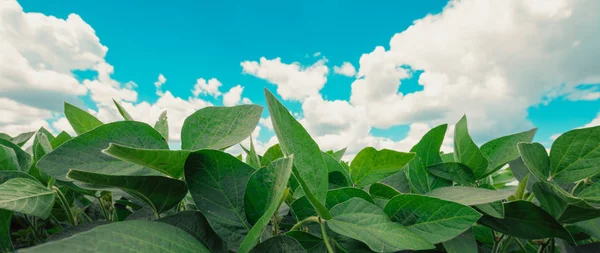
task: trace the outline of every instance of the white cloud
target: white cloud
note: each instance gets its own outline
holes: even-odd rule
[[[239,85],[232,87],[229,91],[224,94],[222,99],[225,106],[234,106],[240,103],[240,102],[242,98],[242,93],[244,89],[245,88],[240,85]]]
[[[268,129],[272,131],[273,129],[273,127],[270,116],[265,117],[267,118],[260,118],[259,120],[259,124]]]
[[[215,97],[217,97],[221,95],[221,93],[218,88],[222,85],[220,81],[219,82],[216,78],[212,78],[207,81],[203,78],[199,78],[194,86],[194,88],[192,92],[195,97],[197,97],[202,94],[211,95]]]
[[[334,73],[339,74],[350,77],[354,76],[356,74],[356,70],[354,66],[349,62],[345,62],[340,66],[334,66]]]
[[[161,96],[165,93],[161,90],[161,86],[167,81],[166,77],[163,74],[159,74],[158,79],[154,84],[156,88],[156,94],[159,96]]]
[[[277,93],[285,100],[295,100],[302,101],[310,96],[318,96],[321,89],[327,81],[328,67],[325,65],[326,59],[319,60],[312,65],[307,67],[302,67],[297,61],[290,64],[283,63],[279,57],[271,60],[261,57],[259,62],[253,61],[245,61],[241,63],[243,72],[271,82],[277,86]]]
[[[313,57],[317,57],[321,55],[321,52],[315,52],[313,55]]]

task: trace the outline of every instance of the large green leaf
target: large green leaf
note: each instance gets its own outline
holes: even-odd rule
[[[577,194],[577,197],[581,198],[589,202],[594,203],[600,203],[600,183],[597,182],[584,188],[582,191]]]
[[[386,184],[382,183],[375,183],[369,186],[369,194],[375,198],[379,198],[390,199],[400,194],[397,190],[390,186]]]
[[[425,195],[429,196],[442,199],[470,206],[473,205],[477,205],[489,203],[506,199],[511,195],[514,194],[514,191],[504,190],[492,190],[472,187],[456,186],[448,187],[439,188]]]
[[[68,174],[68,178],[84,183],[78,185],[84,188],[93,189],[107,189],[116,188],[121,190],[141,201],[146,204],[154,210],[157,215],[174,207],[184,198],[187,193],[187,188],[185,182],[161,176],[138,176],[106,175],[84,171],[72,170]]]
[[[5,210],[1,210],[0,208],[0,252],[14,252],[14,251],[11,239],[11,228],[11,223],[13,212],[11,211]]]
[[[556,181],[562,183],[571,183],[600,173],[600,126],[578,129],[566,132],[556,139],[552,146],[550,153],[550,165],[551,177]]]
[[[316,253],[323,253],[327,252],[326,246],[322,238],[316,236],[310,233],[302,231],[295,230],[293,231],[288,231],[285,235],[293,238],[297,240],[307,252]]]
[[[284,157],[284,156],[279,145],[280,144],[276,144],[267,149],[267,150],[263,155],[261,158],[260,163],[263,166],[268,166],[269,163],[277,159]]]
[[[204,216],[199,211],[184,211],[172,215],[161,218],[155,221],[166,223],[179,228],[191,235],[214,253],[228,253],[227,246],[212,229]]]
[[[193,236],[178,228],[161,222],[137,220],[131,221],[118,222],[100,226],[91,229],[64,239],[50,242],[33,247],[20,250],[19,252],[42,252],[46,253],[63,252],[77,253],[81,252],[100,253],[131,252],[163,252],[182,253],[186,252],[193,253],[211,253],[200,241],[196,240]]]
[[[231,250],[237,250],[248,233],[251,228],[251,226],[246,217],[244,199],[245,193],[250,176],[256,171],[255,169],[227,153],[215,150],[200,150],[190,154],[185,165],[185,179],[192,197],[198,209],[207,219],[213,229],[228,245]]]
[[[456,162],[444,162],[446,163],[441,163],[429,166],[427,168],[430,173],[438,177],[465,185],[474,185],[476,179],[474,174],[468,166],[464,164]]]
[[[427,196],[408,194],[401,194],[389,200],[384,209],[385,213],[391,217],[392,221],[397,222],[406,227],[413,232],[421,236],[434,244],[447,241],[459,235],[464,232],[477,222],[481,215],[472,208],[461,204]]]
[[[121,160],[156,170],[160,172],[175,178],[179,178],[183,175],[184,171],[185,162],[191,151],[181,150],[153,149],[148,149],[129,147],[117,144],[111,143],[108,148],[102,151],[104,153]]]
[[[26,133],[22,133],[9,140],[18,146],[21,147],[34,136],[35,132],[24,132]]]
[[[524,180],[526,176],[531,174],[530,170],[527,167],[521,158],[523,157],[511,161],[509,164],[510,168],[510,169],[513,173],[514,179],[517,179],[520,183]],[[527,191],[532,192],[532,188],[534,184],[535,183],[540,181],[537,177],[532,175],[533,176],[529,176],[528,181],[526,187]]]
[[[596,239],[600,239],[600,218],[595,218],[597,219],[593,219],[575,223],[574,226],[576,227],[587,234]]]
[[[503,167],[507,163],[518,158],[520,156],[518,151],[517,144],[521,142],[531,142],[538,128],[535,128],[530,130],[494,139],[482,145],[480,149],[483,154],[488,160],[488,166],[482,178],[491,174]]]
[[[64,113],[67,119],[72,127],[78,135],[80,135],[104,124],[94,116],[87,112],[75,106],[65,102],[64,105]]]
[[[19,167],[21,171],[27,172],[31,166],[32,160],[32,156],[28,153],[21,149],[20,147],[13,143],[9,141],[2,139],[0,139],[0,146],[3,146],[13,150],[16,156]]]
[[[448,125],[444,124],[436,127],[427,132],[422,138],[410,151],[416,153],[416,156],[409,163],[407,174],[411,187],[411,191],[422,194],[437,188],[451,185],[450,181],[437,177],[428,172],[427,167],[428,166],[443,162],[440,155],[440,150],[446,131]]]
[[[248,137],[256,127],[260,118],[263,108],[257,105],[239,105],[231,107],[207,107],[199,110],[186,118],[181,131],[182,149],[187,150],[212,149],[224,149],[240,142]]]
[[[72,138],[67,132],[63,131],[56,136],[56,137],[50,141],[51,144],[53,149],[57,149],[56,148]]]
[[[485,214],[489,215],[496,218],[504,218],[504,207],[502,201],[496,201],[494,202],[476,205],[475,206],[477,209]],[[487,189],[495,191],[497,190],[492,185],[486,184],[482,184],[477,187],[480,188]]]
[[[368,147],[361,150],[355,157],[350,165],[350,175],[355,186],[360,188],[376,182],[385,178],[399,171],[409,162],[415,157],[415,153],[404,153],[386,149],[383,149],[379,151],[372,147]]]
[[[533,191],[541,206],[557,220],[562,223],[571,223],[600,217],[600,211],[581,198],[575,197],[561,188],[549,182],[539,182],[534,184]]]
[[[261,168],[250,177],[246,190],[245,197],[245,203],[246,207],[251,207],[246,209],[246,213],[251,223],[255,221],[254,226],[252,227],[243,241],[238,252],[248,252],[257,244],[264,229],[267,225],[272,217],[276,213],[283,196],[289,179],[291,174],[293,161],[293,156],[279,159],[270,163],[268,167]]]
[[[328,188],[328,170],[320,148],[305,129],[275,97],[265,88],[265,94],[269,109],[274,130],[279,141],[280,147],[283,153],[287,155],[294,154],[294,175],[300,184],[308,199],[315,208],[319,215],[326,219],[330,218],[329,211],[323,206]]]
[[[267,253],[265,252],[272,253],[307,253],[299,242],[295,239],[291,237],[285,235],[281,235],[270,238],[263,242],[257,245],[251,252],[254,253]]]
[[[20,170],[20,166],[18,162],[17,157],[13,149],[7,147],[2,145],[0,145],[0,171],[9,170]]]
[[[536,177],[537,181],[545,181],[549,178],[550,174],[550,161],[548,155],[544,146],[539,143],[519,143],[517,146],[522,159],[528,170],[532,175]]]
[[[417,250],[434,249],[433,245],[422,237],[412,232],[398,223],[392,222],[385,212],[373,204],[361,198],[353,198],[348,201],[336,205],[331,211],[333,218],[325,222],[329,228],[335,232],[363,242],[367,244],[371,250],[378,252],[394,252],[402,250]]]
[[[158,120],[155,122],[154,129],[162,135],[164,139],[168,141],[169,139],[169,129],[168,122],[167,111],[163,111],[159,116]]]
[[[395,174],[382,180],[379,182],[386,184],[390,186],[399,192],[404,193],[410,193],[410,185],[407,176],[407,172],[406,174],[407,169],[405,169]]]
[[[454,133],[454,153],[455,161],[459,162],[465,165],[472,170],[472,172],[477,179],[483,178],[486,173],[486,170],[488,166],[488,161],[479,148],[472,139],[469,134],[467,124],[467,119],[465,114],[459,121],[455,126]]]
[[[558,223],[552,216],[542,209],[531,202],[523,201],[514,201],[505,203],[505,215],[504,219],[500,219],[489,216],[483,216],[478,222],[506,235],[527,239],[541,239],[553,237],[561,238],[572,242],[573,240],[569,232]]]
[[[115,105],[116,106],[119,113],[124,119],[124,120],[128,121],[132,121],[134,120],[131,116],[117,101],[113,99],[113,101]]]
[[[48,189],[35,180],[27,178],[12,178],[1,184],[0,185],[0,209],[3,209],[36,216],[46,219],[50,214],[54,201],[55,194],[54,191]]]
[[[45,156],[37,163],[37,167],[43,172],[59,180],[67,180],[66,175],[70,169],[86,171],[110,175],[160,175],[157,171],[149,168],[120,160],[103,153],[102,150],[106,149],[110,143],[122,144],[132,147],[151,149],[168,149],[168,145],[161,135],[148,125],[144,123],[132,121],[123,121],[106,124],[98,127],[66,142],[58,147],[53,151]]]
[[[347,201],[352,198],[361,198],[371,203],[375,203],[373,198],[369,194],[362,190],[357,188],[349,187],[343,187],[341,188],[333,189],[327,192],[326,203],[326,207],[329,209],[340,203]],[[291,203],[291,207],[297,219],[300,220],[304,219],[308,217],[318,215],[314,209],[311,205],[305,195]]]
[[[469,229],[457,237],[456,237],[443,243],[444,248],[445,248],[447,253],[477,253],[478,246],[472,231],[473,230]]]

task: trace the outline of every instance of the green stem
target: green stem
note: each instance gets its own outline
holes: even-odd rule
[[[512,237],[508,237],[508,239],[507,239],[503,242],[503,246],[501,252],[502,253],[504,253],[508,247],[508,246],[512,240],[513,239]]]
[[[313,223],[318,223],[320,222],[319,217],[315,216],[311,216],[305,219],[300,221],[293,226],[290,230],[291,231],[297,230],[301,227],[308,223],[315,222]]]
[[[326,229],[325,224],[325,223],[319,216],[318,221],[320,224],[322,235],[324,241],[328,251],[328,253],[334,253],[333,249],[330,244],[330,242],[328,238]]]
[[[61,203],[61,205],[65,211],[67,215],[69,221],[72,226],[76,226],[77,224],[76,218],[75,218],[66,198],[60,190],[56,187],[54,187],[55,193],[57,194],[58,198]]]
[[[524,246],[520,241],[519,239],[515,238],[515,241],[520,248],[523,253],[526,253],[527,251]]]
[[[549,244],[550,240],[548,240],[548,241],[540,246],[538,250],[538,253],[542,253],[546,251],[545,250]]]

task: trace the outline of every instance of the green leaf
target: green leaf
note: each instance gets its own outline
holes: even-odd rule
[[[407,172],[406,174],[407,169],[404,169],[397,173],[393,174],[393,175],[382,180],[379,182],[386,184],[390,186],[399,192],[404,193],[410,193],[410,185],[407,176]]]
[[[306,232],[295,230],[294,231],[290,231],[285,234],[285,235],[293,238],[297,240],[307,252],[314,252],[318,253],[327,252],[327,249],[323,239],[312,234]]]
[[[454,186],[448,187],[439,188],[425,195],[450,201],[470,206],[473,205],[477,205],[489,203],[506,199],[511,195],[514,194],[514,191],[502,190],[492,190],[479,188],[459,186]]]
[[[117,101],[113,99],[113,101],[115,105],[118,110],[119,114],[124,118],[124,120],[128,121],[132,121],[134,120],[130,115]]]
[[[592,237],[596,239],[600,239],[600,218],[597,218],[593,219],[580,222],[575,223],[574,226],[581,230]]]
[[[80,135],[93,129],[104,124],[94,116],[87,112],[75,106],[65,102],[64,105],[64,113],[67,119],[72,127],[78,135]]]
[[[287,155],[294,154],[294,176],[298,181],[309,200],[321,217],[328,220],[331,216],[327,209],[323,207],[328,189],[328,172],[326,164],[321,151],[317,144],[303,127],[277,99],[265,88],[265,94],[269,109],[274,130],[279,141],[282,152]]]
[[[154,129],[162,135],[164,139],[168,141],[169,139],[169,129],[168,122],[167,111],[163,111],[159,116],[158,120],[155,122]]]
[[[50,141],[52,148],[55,149],[67,141],[72,139],[72,138],[67,132],[63,131],[57,135],[54,139]]]
[[[13,150],[14,154],[15,154],[21,171],[27,172],[31,166],[32,160],[32,156],[28,153],[21,149],[20,147],[13,143],[9,141],[2,139],[0,139],[0,146],[3,146]]]
[[[386,149],[383,149],[379,151],[372,147],[368,147],[361,150],[355,157],[350,165],[350,175],[355,186],[360,188],[376,182],[385,178],[399,171],[415,157],[415,153],[404,153]]]
[[[427,168],[430,173],[438,177],[465,185],[474,185],[476,180],[475,176],[471,170],[467,165],[461,163],[455,162],[446,162],[428,166]]]
[[[257,154],[251,137],[250,139],[250,150],[247,149],[240,144],[241,147],[246,154],[246,163],[251,166],[257,169],[261,167],[260,159],[259,158],[258,154]]]
[[[267,150],[263,155],[260,161],[260,164],[264,166],[268,166],[270,162],[271,162],[277,159],[284,157],[284,156],[279,145],[280,144],[276,144],[267,149]]]
[[[391,199],[397,195],[402,194],[390,186],[383,183],[375,183],[370,186],[369,191],[370,195],[374,197],[387,199]]]
[[[504,218],[504,207],[502,201],[494,201],[496,202],[492,202],[484,204],[475,205],[476,208],[485,214],[489,215],[496,218]],[[491,190],[495,191],[496,189],[491,185],[487,184],[483,184],[478,187],[478,188],[482,188]]]
[[[529,174],[525,176],[525,178],[519,184],[517,190],[515,194],[515,198],[518,200],[524,200],[525,189],[529,179],[529,175],[531,174]]]
[[[454,137],[454,156],[456,161],[461,163],[465,165],[472,170],[472,173],[476,179],[479,179],[485,177],[487,166],[488,168],[488,161],[481,151],[474,142],[470,136],[468,131],[466,114],[459,121],[455,126]]]
[[[341,187],[352,186],[352,180],[348,171],[342,164],[331,155],[324,152],[323,151],[322,155],[328,170],[328,180],[331,187],[331,183],[334,182]]]
[[[471,227],[482,216],[477,211],[467,206],[452,202],[426,196],[409,194],[403,194],[390,199],[384,209],[385,213],[391,217],[392,221],[397,222],[406,227],[413,232],[421,236],[430,242],[435,244],[447,241],[461,234]]]
[[[456,162],[456,160],[454,156],[454,153],[443,153],[445,154],[441,154],[442,161],[445,162]]]
[[[456,237],[443,243],[444,248],[445,248],[447,253],[478,253],[477,247],[478,248],[477,242],[474,237],[472,230],[468,228],[468,230]]]
[[[384,211],[373,204],[361,198],[353,198],[348,201],[336,205],[331,211],[333,218],[325,222],[329,228],[335,232],[363,242],[368,245],[371,250],[378,252],[394,252],[402,250],[422,250],[434,248],[433,244],[399,224],[391,221]]]
[[[6,210],[1,210],[0,208],[0,252],[14,252],[14,251],[11,239],[11,224],[13,212]]]
[[[243,241],[238,252],[248,252],[257,244],[264,229],[269,222],[272,216],[276,213],[285,191],[289,179],[291,174],[293,161],[293,156],[279,159],[270,163],[268,167],[261,168],[250,177],[246,190],[245,197],[245,207],[251,207],[246,209],[246,213],[251,223],[255,221],[253,226],[246,237]]]
[[[582,199],[573,196],[559,187],[549,182],[539,182],[534,184],[533,188],[533,192],[543,208],[561,223],[572,223],[590,219],[600,217],[600,210],[598,210]]]
[[[119,160],[103,153],[102,150],[108,147],[110,143],[120,144],[138,148],[157,149],[168,149],[168,145],[161,135],[148,125],[144,123],[132,121],[121,121],[102,125],[71,140],[66,142],[58,147],[53,151],[45,156],[37,163],[37,167],[43,172],[50,176],[54,177],[58,180],[68,181],[66,175],[69,169],[86,171],[109,175],[156,175],[161,174],[153,170],[142,166]]]
[[[509,163],[510,169],[513,173],[514,177],[514,179],[516,179],[520,182],[522,182],[527,175],[531,174],[531,173],[521,158],[517,158],[519,159],[514,160]],[[538,180],[536,176],[530,176],[528,179],[527,185],[526,187],[527,191],[532,192],[532,188],[534,183],[539,182],[539,178]]]
[[[360,189],[355,188],[351,187],[347,187],[343,188],[340,188],[328,191],[326,201],[326,207],[329,209],[333,208],[336,204],[342,203],[349,200],[353,198],[360,198],[374,204],[372,197],[366,192]]]
[[[34,132],[26,132],[18,135],[10,140],[12,142],[18,146],[21,147],[28,141],[32,138],[31,137],[36,133]]]
[[[281,235],[277,236],[271,238],[257,245],[251,252],[254,253],[266,253],[264,252],[273,253],[307,253],[299,242],[295,239],[291,237],[285,235]]]
[[[46,219],[50,214],[54,201],[54,191],[48,189],[35,180],[27,178],[12,178],[0,185],[0,209],[3,209],[36,216]]]
[[[197,240],[201,242],[208,249],[216,253],[227,253],[227,246],[212,229],[204,216],[199,211],[183,211],[172,215],[161,218],[156,221],[165,223],[179,228],[191,235]]]
[[[160,222],[137,220],[133,221],[116,222],[93,228],[85,232],[80,233],[64,239],[50,242],[33,247],[20,250],[19,252],[42,252],[46,253],[63,252],[77,253],[82,252],[112,253],[117,252],[163,252],[182,253],[186,252],[193,253],[210,253],[210,251],[203,246],[202,243],[184,231],[176,227]]]
[[[536,177],[537,181],[547,181],[550,175],[550,161],[548,155],[544,146],[539,143],[519,143],[517,146],[522,159],[528,170],[532,175]]]
[[[206,218],[214,230],[228,245],[231,250],[237,250],[248,233],[251,227],[246,217],[244,209],[244,199],[245,193],[250,176],[256,171],[255,169],[227,153],[215,150],[200,150],[190,154],[185,165],[185,179],[192,197],[198,209]]]
[[[571,183],[600,173],[600,126],[578,129],[566,132],[556,139],[552,146],[550,153],[550,166],[551,176],[556,182],[563,183]]]
[[[558,223],[552,216],[542,209],[530,202],[524,201],[514,201],[505,203],[505,219],[494,218],[490,216],[483,216],[478,222],[506,235],[527,239],[541,239],[553,237],[557,237],[572,242],[573,240],[569,232]]]
[[[578,197],[590,202],[596,203],[600,203],[600,183],[595,183],[589,186],[588,186],[581,191],[577,196]]]
[[[20,167],[15,153],[13,149],[7,147],[2,145],[0,145],[0,171],[11,170],[20,170]]]
[[[199,110],[186,118],[181,131],[182,149],[187,150],[212,149],[222,149],[227,148],[240,142],[250,136],[256,127],[260,118],[263,108],[257,105],[240,105],[231,107],[207,107]]]
[[[154,210],[157,215],[172,208],[178,204],[183,199],[187,193],[187,188],[185,182],[178,180],[160,176],[122,176],[106,175],[84,171],[72,170],[68,173],[68,178],[84,183],[79,185],[84,188],[101,190],[115,188],[119,189],[141,201],[146,204]]]
[[[338,162],[341,161],[341,160],[347,149],[348,148],[343,148],[343,149],[336,151],[331,154],[331,156],[337,160]]]
[[[419,193],[421,194],[429,192],[436,188],[452,185],[450,181],[437,177],[428,172],[427,167],[428,166],[443,162],[440,155],[440,150],[444,137],[447,128],[447,124],[443,124],[432,129],[423,136],[422,139],[409,151],[416,153],[416,155],[414,159],[410,161],[407,174],[411,188],[415,193]]]
[[[494,139],[482,145],[480,149],[483,154],[488,160],[488,166],[485,172],[481,178],[490,175],[501,168],[509,162],[516,159],[520,156],[518,151],[517,144],[521,142],[531,142],[538,128],[535,128],[530,130]]]
[[[117,144],[111,143],[108,148],[102,151],[104,153],[120,160],[128,162],[152,169],[175,178],[179,178],[183,175],[185,163],[191,151],[181,150],[153,149],[148,149],[129,147]]]

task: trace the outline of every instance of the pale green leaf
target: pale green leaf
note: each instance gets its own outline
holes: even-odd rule
[[[168,141],[169,139],[169,127],[168,122],[167,111],[163,111],[159,116],[158,120],[155,122],[154,129],[162,135],[164,139]]]
[[[124,120],[128,121],[132,121],[134,120],[130,115],[117,101],[113,99],[113,101],[118,110],[119,114],[124,118]]]
[[[477,253],[478,246],[471,229],[468,230],[456,237],[443,243],[444,248],[445,248],[447,253]]]
[[[562,183],[571,183],[600,173],[600,126],[572,130],[565,133],[556,139],[552,146],[550,153],[550,169],[553,180]]]
[[[538,128],[535,128],[530,130],[494,139],[482,145],[480,149],[483,154],[488,160],[488,166],[485,172],[481,178],[490,175],[501,168],[509,162],[516,159],[520,156],[517,146],[518,143],[523,142],[531,142]]]
[[[39,183],[38,181],[27,178],[12,178],[1,184],[0,185],[0,209],[3,209],[36,216],[46,219],[50,214],[54,200],[55,195],[54,191],[48,189]]]
[[[134,148],[112,143],[108,147],[108,148],[102,151],[104,153],[120,160],[125,161],[156,170],[160,172],[178,179],[183,175],[184,171],[185,162],[191,151],[181,150],[153,149]]]
[[[2,139],[0,139],[0,146],[3,146],[13,150],[14,153],[17,159],[18,164],[21,171],[28,172],[30,168],[32,163],[32,159],[33,159],[31,155],[20,148],[20,147],[13,143],[9,141]]]
[[[539,143],[519,143],[517,146],[522,159],[528,170],[532,175],[536,177],[537,181],[547,181],[550,175],[550,161],[548,155],[544,146]]]
[[[415,153],[404,153],[386,149],[379,150],[379,151],[372,147],[368,147],[361,150],[355,157],[350,165],[350,175],[355,186],[360,188],[376,182],[385,178],[399,171],[415,157]]]
[[[575,197],[561,188],[549,182],[539,182],[534,184],[533,189],[536,198],[540,202],[541,206],[557,220],[562,223],[571,223],[600,217],[600,211],[581,198]]]
[[[448,124],[443,124],[432,129],[425,134],[422,138],[410,151],[416,153],[415,158],[410,161],[407,172],[407,176],[411,187],[411,191],[422,194],[429,192],[436,188],[452,185],[450,181],[437,177],[428,172],[427,167],[428,166],[443,162],[440,155],[440,150]]]
[[[454,153],[455,161],[459,162],[465,165],[471,169],[476,179],[479,179],[485,177],[487,166],[488,168],[488,161],[479,148],[472,139],[468,132],[467,121],[466,115],[464,115],[455,126],[454,133]]]
[[[427,168],[430,173],[438,177],[455,182],[460,184],[467,185],[474,185],[476,178],[470,168],[465,165],[461,163],[455,162],[446,162],[428,166]]]
[[[87,112],[75,106],[65,102],[64,105],[64,113],[67,119],[72,127],[78,135],[80,135],[104,124],[94,116]]]
[[[439,188],[433,191],[426,194],[428,196],[442,199],[470,206],[473,205],[477,205],[489,203],[506,199],[511,195],[514,194],[514,191],[504,190],[492,190],[479,188],[460,186],[453,186],[451,187],[447,187]]]
[[[0,171],[11,170],[20,170],[20,166],[18,162],[17,157],[13,149],[7,147],[2,145],[0,145]]]

